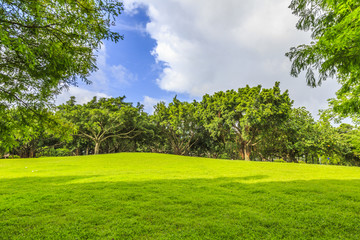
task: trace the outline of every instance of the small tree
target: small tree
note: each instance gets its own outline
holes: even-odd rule
[[[66,142],[71,140],[72,130],[70,126],[62,121],[52,112],[46,109],[38,109],[36,112],[28,111],[26,118],[32,118],[32,121],[27,126],[17,127],[23,120],[24,116],[21,114],[24,110],[19,110],[19,106],[18,108],[13,108],[6,111],[9,129],[10,130],[5,133],[11,135],[6,138],[14,140],[10,142],[6,142],[0,141],[0,148],[4,151],[10,151],[22,157],[29,157],[31,158],[36,156],[44,145],[57,145],[61,142]],[[38,114],[40,114],[40,118]]]
[[[63,118],[68,120],[73,124],[78,136],[91,140],[94,144],[94,154],[99,154],[101,143],[111,138],[132,138],[139,134],[139,130],[137,127],[137,119],[140,115],[139,109],[135,108],[130,103],[126,103],[122,100],[126,97],[110,98],[102,98],[98,100],[95,96],[93,100],[88,103],[81,105],[74,105],[74,97],[66,104],[59,106],[59,113]]]

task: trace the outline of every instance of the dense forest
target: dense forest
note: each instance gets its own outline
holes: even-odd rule
[[[14,107],[6,112],[8,130],[5,140],[0,141],[1,156],[28,158],[46,156],[65,156],[127,152],[152,152],[229,159],[238,159],[259,161],[299,162],[303,163],[349,165],[360,166],[359,129],[349,124],[342,124],[337,127],[332,125],[327,114],[322,114],[317,122],[305,108],[292,108],[293,102],[286,91],[282,93],[277,82],[273,88],[265,89],[260,86],[240,88],[236,90],[222,91],[204,95],[201,101],[184,102],[174,97],[172,102],[168,104],[161,102],[154,106],[155,110],[152,115],[147,114],[139,103],[135,106],[131,103],[125,101],[125,97],[93,99],[86,104],[77,104],[75,97],[71,97],[66,103],[54,108],[41,108],[28,112],[26,117],[18,113],[22,110]],[[27,119],[32,119],[26,124],[20,124]]]

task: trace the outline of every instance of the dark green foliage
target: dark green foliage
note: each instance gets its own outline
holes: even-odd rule
[[[65,142],[71,139],[72,129],[57,116],[52,112],[46,109],[38,109],[35,111],[26,111],[20,107],[15,107],[5,111],[2,120],[6,120],[7,131],[2,131],[0,137],[0,153],[14,152],[22,157],[34,157],[38,153],[40,153],[45,146],[49,146],[56,145],[60,142]],[[22,124],[26,122],[26,125]]]
[[[200,119],[196,112],[198,108],[198,103],[194,101],[193,103],[181,102],[175,97],[171,103],[167,107],[164,102],[160,102],[155,106],[155,110],[153,118],[158,125],[167,140],[172,153],[180,155],[189,155],[190,151],[192,147],[198,140],[198,134],[201,134],[202,126]]]
[[[276,156],[287,161],[296,162],[296,157],[305,156],[305,161],[314,152],[318,149],[318,144],[316,138],[319,134],[315,129],[315,122],[310,113],[304,108],[292,108],[288,119],[284,123],[277,126],[271,129],[271,134],[267,134],[265,137],[266,141],[262,144],[261,149],[263,149],[263,156],[267,156],[267,159],[269,159],[269,155]]]
[[[274,127],[281,124],[287,119],[291,108],[292,102],[289,97],[287,91],[281,94],[278,82],[272,89],[263,89],[259,86],[251,88],[248,86],[244,88],[239,88],[238,91],[232,90],[224,92],[218,92],[211,96],[205,95],[201,103],[201,112],[202,118],[205,124],[205,128],[209,131],[212,137],[219,139],[223,142],[235,142],[238,155],[243,159],[250,160],[251,153],[262,140],[262,136]]]
[[[343,125],[338,128],[331,125],[327,111],[322,113],[320,120],[315,121],[305,108],[290,109],[292,103],[286,91],[282,93],[277,85],[270,89],[263,89],[259,86],[252,88],[248,87],[216,93],[212,95],[205,95],[201,102],[182,102],[175,97],[169,105],[162,102],[156,105],[155,114],[150,116],[143,112],[143,107],[140,103],[135,107],[130,103],[125,102],[124,97],[95,99],[85,104],[76,104],[76,100],[73,96],[54,113],[44,109],[41,117],[46,113],[47,117],[43,119],[33,112],[28,112],[27,118],[31,117],[32,121],[26,126],[20,124],[22,131],[18,126],[18,121],[23,121],[16,107],[7,111],[10,141],[0,141],[0,154],[15,154],[26,157],[84,155],[102,153],[133,152],[153,152],[227,159],[242,159],[260,161],[273,161],[280,158],[287,162],[297,162],[346,165],[360,165],[358,142],[359,130],[350,125]]]

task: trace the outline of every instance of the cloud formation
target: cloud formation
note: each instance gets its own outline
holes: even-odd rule
[[[102,45],[102,46],[97,53],[97,64],[98,70],[92,74],[89,78],[93,83],[89,86],[83,86],[79,87],[71,86],[68,90],[64,90],[56,99],[56,104],[58,105],[64,103],[69,100],[70,96],[75,96],[77,100],[77,103],[82,104],[87,102],[91,100],[94,96],[101,97],[112,97],[107,93],[112,92],[109,90],[115,89],[119,86],[128,85],[132,83],[130,82],[136,81],[136,76],[127,70],[124,66],[120,65],[111,65],[106,62],[108,57],[106,49],[106,45]]]
[[[77,104],[83,104],[88,102],[93,99],[94,95],[95,96],[99,98],[107,98],[112,97],[104,93],[92,91],[77,87],[72,86],[68,89],[70,90],[65,91],[56,98],[56,104],[59,105],[64,103],[69,100],[71,96],[75,96]]]
[[[165,100],[153,98],[148,96],[144,96],[144,100],[143,98],[142,104],[144,105],[144,111],[150,114],[154,114],[153,113],[155,109],[156,108],[154,108],[156,104],[162,101],[163,101]]]
[[[251,86],[260,84],[264,87],[272,87],[276,81],[280,81],[282,90],[289,89],[290,95],[295,101],[295,106],[305,106],[315,115],[318,109],[327,107],[327,98],[333,97],[338,85],[335,80],[329,80],[322,88],[312,89],[307,87],[304,77],[296,79],[289,76],[291,62],[283,55],[292,47],[310,41],[309,34],[295,30],[295,26],[297,19],[288,8],[289,0],[226,0],[221,2],[214,0],[171,0],[167,1],[159,0],[125,0],[125,7],[128,12],[135,11],[140,6],[147,5],[147,13],[150,19],[145,29],[157,43],[152,52],[157,61],[165,63],[165,68],[157,80],[158,85],[161,89],[177,93],[186,93],[196,98],[206,93],[211,93],[222,90],[244,87],[247,83]]]
[[[103,44],[97,53],[97,65],[98,69],[96,72],[92,73],[90,78],[89,78],[92,82],[92,87],[100,91],[104,92],[108,92],[112,88],[119,86],[128,85],[137,80],[137,77],[120,64],[118,65],[111,65],[107,63],[108,56],[107,54],[106,45]]]

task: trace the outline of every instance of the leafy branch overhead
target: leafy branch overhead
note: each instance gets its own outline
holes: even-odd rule
[[[96,50],[100,48],[102,39],[107,39],[116,42],[123,38],[119,33],[113,32],[110,28],[114,23],[115,17],[119,15],[123,9],[122,3],[110,0],[40,0],[1,0],[0,8],[0,103],[4,105],[15,104],[23,104],[17,99],[34,104],[46,103],[53,94],[72,84],[76,84],[77,78],[89,83],[88,77],[90,73],[96,69]]]
[[[112,31],[110,27],[114,24],[115,17],[119,15],[124,8],[121,2],[109,0],[0,0],[0,112],[3,118],[0,122],[0,131],[5,132],[9,129],[6,111],[18,106],[19,114],[28,116],[27,110],[34,112],[32,118],[25,118],[14,127],[14,131],[30,126],[34,118],[41,119],[47,116],[42,114],[42,110],[52,104],[52,99],[64,88],[77,83],[78,79],[90,84],[88,78],[90,73],[96,70],[96,52],[101,46],[103,38],[116,42],[123,38],[120,34]],[[0,136],[0,141],[7,142],[15,141],[12,135],[4,134]]]
[[[336,77],[342,86],[337,93],[337,99],[331,102],[336,112],[346,115],[357,114],[360,109],[360,104],[358,96],[360,88],[360,2],[356,0],[337,1],[335,0],[293,0],[289,6],[292,10],[294,14],[298,16],[299,20],[296,26],[299,30],[310,31],[313,41],[309,44],[305,44],[292,48],[286,55],[292,62],[291,75],[297,77],[301,72],[305,71],[308,85],[314,87],[321,84],[325,79]]]

